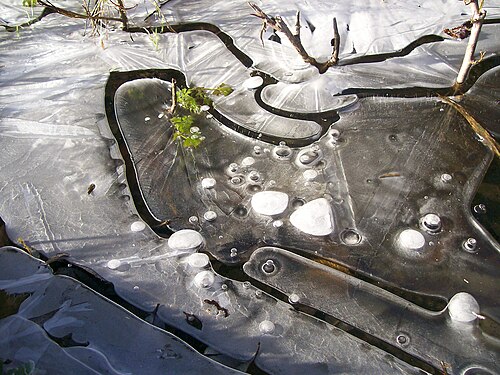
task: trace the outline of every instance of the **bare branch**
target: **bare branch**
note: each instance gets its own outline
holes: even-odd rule
[[[310,64],[316,67],[321,74],[327,71],[329,67],[336,65],[338,62],[338,57],[340,46],[340,36],[337,27],[336,19],[334,17],[334,38],[332,44],[334,48],[331,58],[323,63],[318,62],[315,58],[309,55],[302,44],[300,37],[300,12],[296,12],[295,33],[292,32],[286,22],[279,16],[273,17],[268,15],[257,6],[256,4],[249,2],[249,6],[256,12],[253,15],[263,20],[263,27],[261,31],[261,40],[263,44],[262,35],[268,25],[269,26],[276,31],[284,34],[305,62]]]
[[[300,31],[301,27],[300,22],[300,11],[297,11],[296,16],[295,33],[295,34],[299,39],[300,37]]]
[[[172,79],[171,86],[171,90],[172,102],[171,106],[169,109],[170,114],[174,114],[177,105],[176,94],[176,81],[173,77]]]
[[[336,19],[334,16],[333,21],[333,28],[334,36],[332,40],[332,42],[333,50],[332,55],[329,61],[333,65],[337,64],[338,62],[338,58],[340,47],[340,35],[338,31],[338,28]]]
[[[486,17],[486,10],[480,10],[477,0],[471,0],[465,2],[466,4],[470,4],[473,14],[471,19],[472,25],[469,41],[466,50],[462,64],[457,77],[456,83],[459,85],[463,84],[468,74],[470,69],[474,62],[474,55],[484,18]]]
[[[54,12],[71,18],[82,19],[100,20],[122,22],[121,18],[112,17],[100,16],[89,14],[84,14],[78,13],[64,9],[58,7],[54,5],[47,0],[38,0],[38,4],[39,4]]]

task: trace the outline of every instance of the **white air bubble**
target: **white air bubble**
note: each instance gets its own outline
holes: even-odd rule
[[[263,334],[271,334],[274,332],[275,328],[275,327],[274,323],[268,320],[263,320],[259,325],[259,331]]]
[[[172,249],[178,251],[187,251],[194,250],[202,244],[204,240],[201,234],[196,231],[189,229],[184,229],[176,232],[172,234],[168,240],[168,246]]]
[[[135,232],[139,232],[145,229],[146,225],[144,222],[140,221],[136,221],[132,223],[130,227],[131,231]]]
[[[254,211],[260,214],[267,215],[276,215],[282,213],[287,208],[289,199],[287,194],[282,192],[272,191],[263,191],[257,193],[253,196],[251,201],[251,205]]]
[[[114,270],[120,267],[122,263],[121,261],[117,259],[114,259],[107,262],[107,267],[110,269]]]
[[[217,213],[213,211],[208,211],[204,213],[204,219],[207,221],[214,221],[217,217]]]
[[[203,178],[201,182],[202,187],[206,189],[210,189],[214,187],[216,184],[216,180],[213,178]]]
[[[303,178],[309,181],[313,180],[318,176],[318,172],[315,170],[311,169],[303,172]]]
[[[452,320],[459,322],[471,322],[475,320],[478,316],[479,312],[479,306],[477,302],[473,296],[468,293],[463,292],[459,292],[453,296],[449,302],[448,307],[448,312]]]
[[[249,89],[249,90],[258,88],[259,87],[263,84],[263,78],[259,76],[253,76],[255,77],[251,77],[244,81],[242,85],[245,89]]]
[[[204,271],[197,273],[194,279],[194,284],[200,288],[208,288],[212,286],[214,284],[215,280],[215,276],[213,272],[209,271]]]
[[[252,157],[246,157],[242,160],[241,165],[244,166],[250,166],[254,164],[255,163],[255,159]]]
[[[204,268],[208,266],[209,264],[209,259],[208,255],[200,253],[195,253],[190,255],[187,259],[188,264],[192,267],[195,268]]]
[[[419,251],[424,247],[426,243],[425,238],[419,231],[412,229],[404,229],[399,235],[398,240],[398,244],[402,249],[409,250]]]

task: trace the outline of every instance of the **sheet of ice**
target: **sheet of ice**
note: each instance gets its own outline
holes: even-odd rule
[[[0,251],[0,265],[2,277],[2,290],[12,290],[12,285],[19,284],[19,280],[32,277],[20,268],[9,271],[5,266],[14,263],[29,265],[36,269],[43,269],[48,277],[32,285],[25,283],[24,289],[16,286],[16,294],[29,293],[16,312],[0,320],[0,350],[3,360],[10,360],[12,368],[32,361],[37,372],[57,373],[61,371],[74,374],[109,374],[138,373],[159,374],[166,368],[175,373],[200,373],[204,371],[225,374],[237,374],[241,372],[227,368],[203,356],[177,337],[148,323],[69,277],[52,275],[41,261],[35,259],[18,249],[3,247]],[[65,342],[60,347],[56,342]]]
[[[157,52],[147,34],[130,34],[110,30],[99,37],[84,36],[84,21],[52,15],[17,34],[0,30],[1,61],[0,66],[0,141],[1,155],[0,211],[12,239],[23,238],[28,244],[50,256],[68,252],[72,261],[88,267],[113,284],[118,294],[138,308],[152,312],[157,308],[157,325],[167,322],[232,358],[252,359],[260,346],[256,363],[267,372],[312,370],[322,374],[339,370],[349,373],[417,373],[417,369],[373,346],[368,352],[366,344],[336,327],[290,310],[291,306],[243,283],[217,276],[210,288],[193,288],[196,270],[171,255],[166,239],[160,238],[148,227],[136,232],[130,229],[140,218],[130,196],[123,161],[105,118],[104,89],[110,71],[175,67],[186,73],[190,84],[214,87],[223,81],[237,88],[251,75],[211,32],[201,31],[161,35]],[[498,252],[479,227],[471,227],[463,208],[489,161],[487,153],[461,118],[432,98],[424,100],[369,98],[359,101],[357,111],[344,114],[336,126],[340,131],[339,141],[329,151],[315,181],[307,181],[293,164],[265,157],[273,147],[220,127],[213,119],[214,134],[227,141],[216,161],[207,150],[177,158],[176,152],[166,157],[183,161],[188,177],[172,186],[196,186],[209,168],[225,171],[230,163],[252,155],[264,185],[246,183],[246,174],[225,177],[197,203],[180,200],[182,206],[165,206],[160,198],[155,211],[181,210],[170,225],[186,228],[190,216],[200,217],[192,226],[220,242],[209,250],[226,256],[241,238],[237,254],[245,257],[256,242],[249,232],[266,233],[257,240],[292,239],[295,246],[307,249],[311,243],[286,222],[246,224],[252,194],[280,178],[296,182],[293,199],[311,200],[325,193],[336,214],[331,240],[335,242],[338,228],[351,228],[356,224],[368,241],[347,250],[322,239],[314,249],[324,258],[335,256],[339,261],[405,288],[451,296],[465,287],[477,299],[485,313],[497,318],[495,283],[484,282],[485,275],[495,275]],[[196,20],[217,23],[254,62],[254,66],[290,83],[321,81],[303,97],[323,96],[273,101],[286,108],[326,110],[332,108],[327,96],[350,87],[370,88],[452,84],[466,42],[447,41],[421,47],[405,57],[384,62],[335,68],[320,77],[314,69],[305,68],[290,46],[265,40],[263,48],[258,36],[260,21],[251,16],[246,1],[198,1],[168,2],[162,10],[170,23]],[[427,1],[421,4],[372,0],[360,7],[358,2],[298,2],[291,4],[278,1],[260,4],[267,12],[293,19],[295,8],[302,10],[305,43],[310,53],[322,58],[329,53],[329,32],[332,15],[340,21],[343,43],[341,59],[349,58],[353,42],[358,54],[393,51],[422,36],[465,21],[462,11],[468,12],[461,1]],[[401,262],[393,246],[401,228],[418,221],[420,212],[439,212],[461,230],[443,233],[429,255],[430,262],[419,261],[418,265]],[[250,91],[242,105],[220,102],[221,109],[259,130],[269,126],[276,136],[299,134],[317,135],[317,123],[274,118],[253,103]],[[165,151],[165,133],[158,132],[155,142],[136,142],[135,166],[140,172],[145,192],[164,191],[153,183],[169,186],[160,154]],[[498,25],[484,25],[479,48],[498,52]],[[12,23],[25,17],[15,0],[6,0],[1,3],[2,17]],[[470,236],[477,237],[481,252],[474,254],[458,251],[455,245]],[[140,22],[153,7],[143,1],[130,12],[134,22]],[[148,124],[152,129],[159,120],[157,112],[143,116],[140,123],[131,123],[131,129]],[[195,314],[203,321],[203,331],[188,324],[184,312]],[[265,320],[276,325],[273,334],[262,336],[258,325]],[[205,224],[201,218],[210,207],[220,213],[216,221]],[[454,176],[449,188],[433,180],[446,171]],[[47,338],[33,330],[33,349],[43,348]],[[227,318],[204,300],[216,301],[231,313]],[[17,284],[36,286],[45,276],[36,275]],[[308,36],[305,19],[323,27]],[[229,190],[232,178],[243,176],[243,183]],[[79,1],[65,1],[63,5],[81,10]],[[94,353],[73,351],[79,361]],[[384,334],[377,318],[371,328]],[[234,237],[234,222],[245,224]],[[254,145],[262,148],[261,156],[253,155]],[[183,188],[181,193],[192,198],[192,189]],[[495,113],[496,104],[492,101],[487,112]],[[14,327],[13,321],[2,321],[2,326]],[[93,194],[87,194],[90,184],[96,184]],[[153,92],[146,92],[144,99],[152,99]],[[157,84],[158,92],[169,84]],[[314,286],[314,278],[303,278]],[[60,357],[47,356],[53,363]],[[499,6],[485,2],[492,9]],[[329,301],[322,295],[319,302]]]

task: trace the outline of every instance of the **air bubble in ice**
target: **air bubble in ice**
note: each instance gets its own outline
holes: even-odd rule
[[[252,181],[258,181],[260,178],[260,174],[256,171],[252,171],[248,174],[248,178]]]
[[[214,187],[216,184],[216,180],[213,178],[203,178],[201,182],[202,187],[206,189],[210,189]]]
[[[195,253],[190,255],[187,259],[188,264],[192,267],[195,268],[204,268],[208,266],[209,264],[209,257],[205,254],[199,253]]]
[[[419,231],[412,229],[405,229],[399,234],[398,239],[398,244],[402,249],[418,251],[422,249],[425,245],[425,237]]]
[[[207,221],[214,221],[217,217],[217,216],[216,212],[212,211],[208,211],[204,213],[204,219]]]
[[[356,245],[360,243],[361,241],[361,236],[359,233],[352,229],[347,229],[341,233],[341,239],[344,244],[349,245]]]
[[[319,153],[315,151],[310,150],[303,153],[299,156],[299,162],[305,165],[308,165],[312,163],[319,157]]]
[[[117,259],[114,259],[107,262],[107,267],[110,269],[114,270],[120,267],[122,263],[121,262],[121,261]]]
[[[252,157],[246,157],[242,160],[241,164],[244,166],[250,166],[254,164],[255,163],[255,159]]]
[[[424,215],[420,220],[420,224],[422,228],[428,232],[432,233],[436,233],[440,231],[442,226],[440,217],[438,215],[431,213]]]
[[[468,238],[463,242],[462,246],[464,249],[465,250],[469,252],[475,252],[477,247],[477,240],[474,238]]]
[[[214,284],[215,280],[215,276],[213,272],[209,271],[204,271],[197,273],[194,279],[194,284],[200,288],[208,288],[212,286]]]
[[[136,221],[132,223],[130,227],[131,231],[135,232],[139,232],[145,229],[146,225],[144,222],[140,221]]]
[[[190,128],[190,133],[195,134],[193,133],[198,133],[200,130],[200,128],[195,126],[194,126]]]
[[[473,211],[476,213],[481,214],[485,214],[487,212],[486,205],[481,203],[481,204],[476,205],[473,207]]]
[[[232,257],[236,257],[238,254],[238,250],[236,248],[232,248],[230,251],[230,256]]]
[[[262,152],[262,150],[260,146],[254,146],[253,151],[255,155],[260,155]]]
[[[300,300],[300,298],[298,294],[294,293],[293,293],[289,295],[288,299],[289,303],[293,304],[297,304]]]
[[[268,320],[263,320],[259,325],[259,331],[263,334],[271,334],[274,332],[275,328],[275,327],[274,323]]]
[[[319,198],[305,204],[297,209],[290,217],[290,221],[296,228],[305,233],[316,236],[324,236],[333,232],[333,213],[329,203],[325,198]]]
[[[189,229],[182,229],[172,234],[168,240],[168,245],[171,249],[181,251],[195,250],[197,248],[202,244],[204,240],[201,234],[196,231]]]
[[[235,176],[230,179],[232,180],[230,180],[233,185],[240,185],[244,182],[244,178],[241,176]]]
[[[273,222],[273,226],[277,228],[281,227],[282,225],[283,227],[283,221],[281,220],[277,220]]]
[[[238,170],[238,164],[234,163],[231,163],[228,168],[230,173],[236,173]]]
[[[198,217],[196,216],[192,216],[188,218],[189,222],[193,224],[198,222]]]
[[[259,87],[263,84],[263,78],[259,76],[255,76],[249,78],[243,82],[243,86],[245,89],[249,89],[249,90],[258,88]]]
[[[254,211],[260,214],[272,216],[273,215],[277,215],[285,211],[288,205],[289,198],[287,194],[282,192],[274,191],[263,191],[257,193],[253,196],[251,201],[251,205]]]
[[[247,187],[247,191],[251,193],[255,193],[260,191],[262,190],[262,186],[258,185],[250,185]]]
[[[313,169],[310,169],[303,172],[303,174],[304,179],[308,180],[306,181],[311,181],[315,179],[318,175],[318,173],[317,171]]]
[[[274,272],[276,269],[276,267],[273,260],[269,259],[262,265],[262,269],[265,273],[269,274]]]
[[[470,322],[474,321],[479,313],[479,306],[477,302],[473,296],[468,293],[463,292],[459,292],[453,296],[449,302],[448,307],[448,312],[452,320],[459,322]]]
[[[441,180],[446,183],[450,182],[452,180],[452,176],[450,174],[446,173],[445,173],[441,175]]]
[[[279,146],[276,146],[273,150],[273,155],[277,158],[283,160],[283,159],[288,160],[291,156],[292,152],[290,147],[287,146],[285,142],[284,143],[283,141],[279,143]]]

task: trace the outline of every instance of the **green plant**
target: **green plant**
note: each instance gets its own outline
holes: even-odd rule
[[[190,88],[186,88],[175,90],[175,96],[177,105],[183,110],[193,114],[199,114],[202,110],[202,106],[212,106],[213,100],[207,95],[211,92],[215,96],[226,96],[232,93],[233,89],[225,83],[222,83],[214,88],[196,87]],[[189,147],[194,148],[198,147],[205,138],[198,127],[194,125],[194,117],[190,114],[182,116],[175,116],[170,119],[175,129],[174,135],[174,139],[181,139],[184,147]]]
[[[198,127],[193,126],[194,122],[194,118],[190,114],[185,116],[180,116],[172,117],[171,121],[175,129],[174,135],[174,139],[181,139],[184,147],[188,147],[195,148],[199,146],[201,142],[205,139],[202,135]]]
[[[22,3],[23,6],[26,7],[33,7],[37,5],[37,0],[23,0]]]

